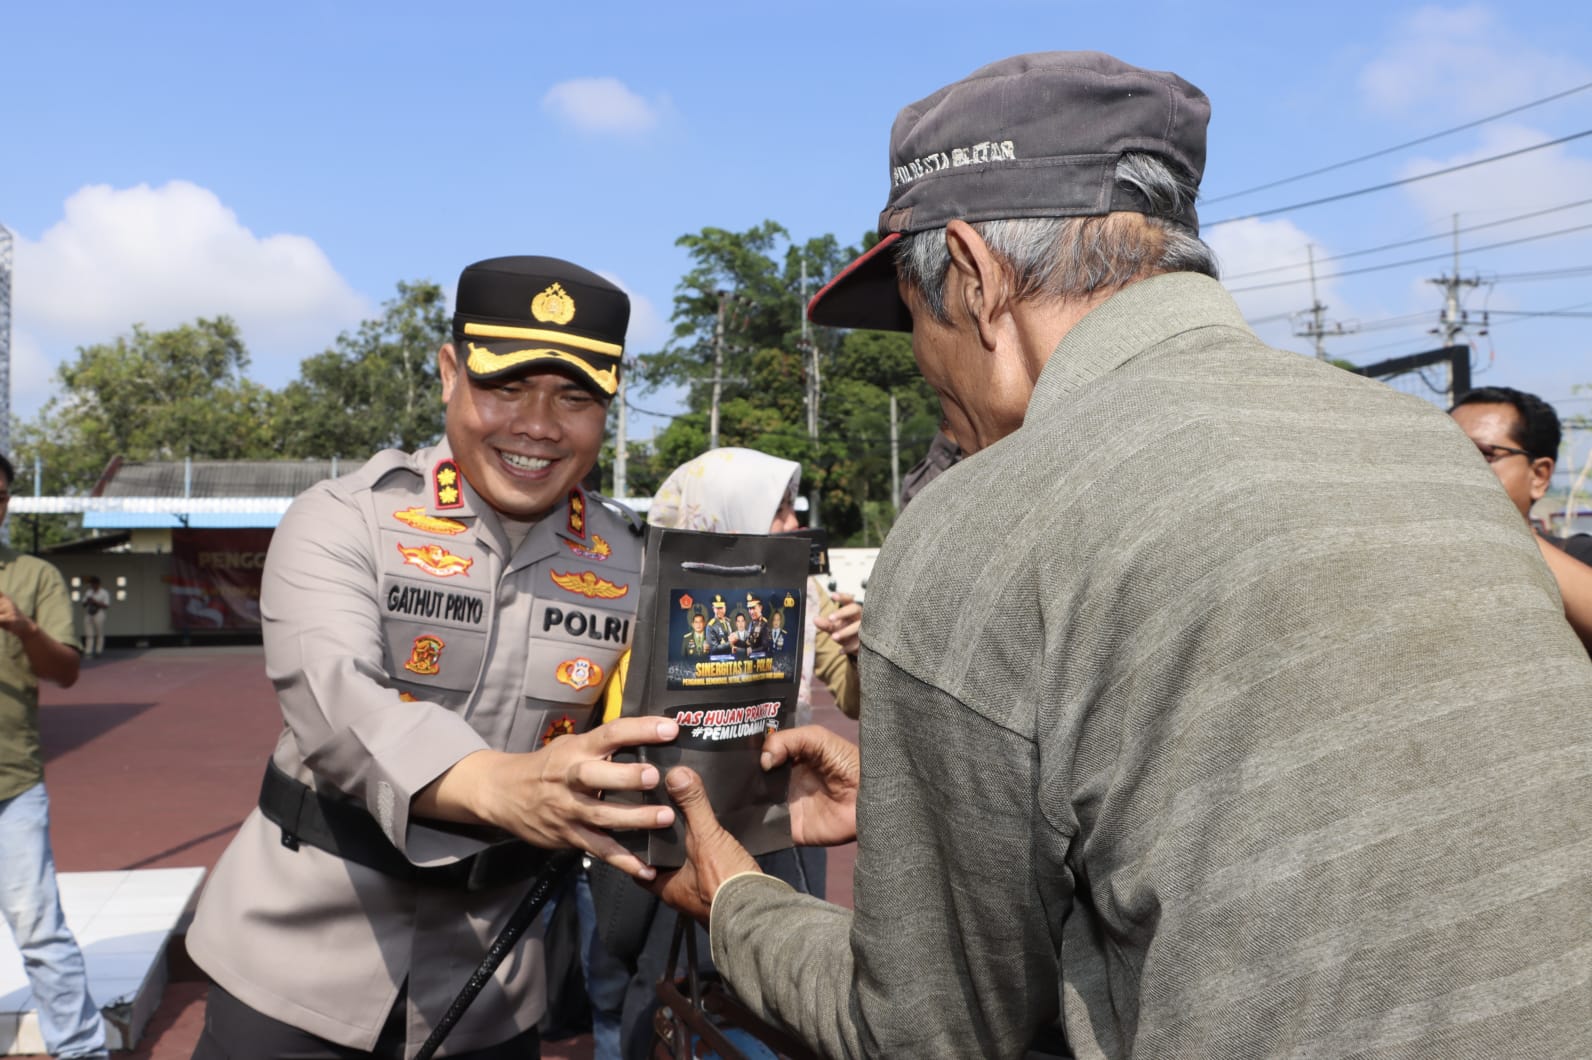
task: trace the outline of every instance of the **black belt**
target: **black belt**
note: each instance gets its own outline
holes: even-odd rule
[[[550,852],[517,840],[496,844],[472,856],[442,866],[424,867],[414,865],[396,848],[365,809],[351,801],[324,796],[286,774],[270,760],[263,778],[259,802],[263,815],[282,829],[282,845],[296,851],[302,842],[339,857],[376,870],[395,879],[426,886],[459,890],[480,891],[522,882],[533,877],[550,856]]]

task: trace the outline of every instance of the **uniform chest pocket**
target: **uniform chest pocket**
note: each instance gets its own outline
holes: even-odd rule
[[[523,690],[525,698],[544,702],[590,706],[598,699],[624,649],[623,645],[577,644],[533,636],[530,641]]]
[[[452,587],[445,588],[388,575],[382,587],[383,623],[388,672],[399,681],[431,688],[465,692],[476,687],[486,648],[489,613],[487,596],[484,592]]]

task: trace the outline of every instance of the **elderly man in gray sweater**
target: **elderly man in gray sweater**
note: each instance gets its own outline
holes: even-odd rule
[[[793,825],[800,842],[859,841],[853,914],[766,878],[714,821],[695,776],[676,770],[668,781],[688,820],[693,860],[662,886],[668,900],[708,919],[717,966],[756,1014],[790,1028],[826,1055],[886,1057],[1415,1057],[1592,1057],[1592,672],[1529,533],[1475,449],[1438,409],[1312,359],[1266,348],[1245,325],[1198,234],[1193,201],[1203,163],[1208,100],[1188,82],[1091,53],[1044,53],[999,61],[901,111],[891,138],[892,187],[877,245],[813,300],[817,323],[911,330],[915,355],[968,456],[904,512],[878,558],[863,631],[861,749],[808,729],[775,735],[768,761],[793,760]]]

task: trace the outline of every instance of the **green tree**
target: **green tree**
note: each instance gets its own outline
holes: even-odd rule
[[[383,304],[381,317],[363,322],[354,332],[339,335],[333,347],[303,361],[299,377],[281,393],[276,427],[281,456],[313,458],[341,457],[361,460],[384,448],[416,449],[434,443],[443,433],[443,417],[435,352],[451,335],[443,289],[430,281],[397,284],[397,296]]]
[[[807,298],[859,252],[827,234],[798,244],[777,222],[769,221],[741,233],[711,227],[677,240],[694,262],[675,290],[672,338],[663,350],[640,357],[642,386],[686,385],[689,412],[677,418],[657,437],[650,468],[629,473],[632,481],[655,480],[708,448],[714,356],[722,355],[719,444],[753,447],[804,463],[804,490],[818,490],[822,520],[837,543],[854,539],[876,544],[892,518],[889,397],[896,393],[903,472],[925,452],[939,417],[936,400],[918,375],[906,335],[811,328],[804,342],[801,324]],[[822,380],[818,443],[808,437],[806,408],[807,348],[816,348]]]
[[[78,349],[76,359],[57,368],[60,394],[49,401],[34,420],[19,426],[17,452],[20,466],[41,457],[45,471],[44,493],[71,494],[90,490],[113,456],[136,460],[236,459],[276,455],[272,431],[274,396],[270,390],[244,377],[250,359],[235,323],[224,315],[156,333],[135,324],[130,335]]]

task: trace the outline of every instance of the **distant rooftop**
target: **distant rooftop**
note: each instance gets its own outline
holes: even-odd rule
[[[261,460],[169,462],[116,460],[109,465],[91,494],[97,497],[194,498],[277,498],[294,496],[320,481],[356,469],[359,463],[330,460]]]

